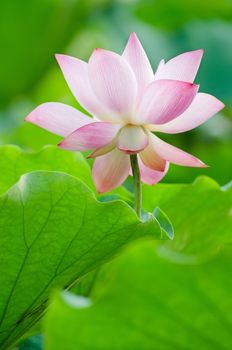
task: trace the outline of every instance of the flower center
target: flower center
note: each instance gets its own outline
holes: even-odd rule
[[[131,124],[128,124],[122,128],[119,132],[117,140],[117,147],[122,151],[128,154],[134,154],[138,153],[148,146],[148,137],[147,133],[143,127]]]

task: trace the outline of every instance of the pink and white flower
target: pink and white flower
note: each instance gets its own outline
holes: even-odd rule
[[[172,59],[166,63],[162,60],[154,74],[145,52],[136,34],[132,32],[122,55],[102,49],[96,49],[92,54],[88,63],[76,58],[65,55],[55,55],[65,78],[73,94],[85,110],[89,112],[92,118],[74,108],[61,103],[46,103],[39,106],[26,117],[26,121],[33,123],[56,134],[65,137],[58,147],[74,151],[93,150],[89,157],[96,157],[93,167],[93,176],[98,192],[106,192],[122,184],[131,172],[130,163],[130,154],[138,154],[140,171],[142,181],[151,185],[156,183],[162,179],[168,170],[169,163],[185,166],[196,167],[205,167],[206,165],[195,157],[163,141],[152,132],[159,132],[172,134],[184,132],[197,127],[223,108],[224,104],[212,95],[198,92],[199,86],[193,83],[201,61],[203,50],[198,50],[184,53]]]

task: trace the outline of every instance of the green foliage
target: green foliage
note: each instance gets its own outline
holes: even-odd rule
[[[232,3],[228,0],[152,0],[128,2],[101,0],[18,0],[0,2],[0,41],[1,45],[0,72],[0,144],[13,143],[22,147],[12,146],[0,146],[0,253],[0,349],[10,349],[20,340],[13,350],[42,350],[44,335],[27,339],[31,335],[45,333],[46,350],[109,350],[160,350],[231,349],[231,274],[232,191],[229,185],[222,188],[213,180],[225,185],[232,177],[231,138],[231,118],[232,112],[231,67]],[[97,202],[89,164],[81,154],[64,151],[53,146],[40,149],[48,144],[57,144],[61,138],[23,121],[24,117],[39,104],[48,101],[59,101],[80,108],[71,93],[54,59],[54,53],[67,53],[87,60],[95,46],[121,52],[131,31],[137,32],[147,52],[154,69],[161,58],[168,59],[182,52],[203,47],[205,52],[196,82],[201,84],[201,91],[209,92],[224,101],[227,107],[220,115],[194,131],[179,135],[160,135],[169,142],[195,155],[210,165],[210,169],[194,169],[172,166],[164,181],[172,184],[159,184],[153,187],[143,186],[144,210],[155,214],[145,214],[146,222],[140,222],[132,209],[125,202],[132,204],[133,195],[123,187],[98,197],[101,202]],[[43,332],[38,321],[43,315],[47,305],[47,299],[54,294]],[[134,240],[141,237],[164,238],[164,242],[134,244]],[[66,292],[61,294],[52,292],[68,286],[75,294],[91,298],[81,299]],[[128,250],[112,262],[101,266],[117,255],[123,247]],[[166,216],[158,207],[165,211],[173,224],[175,231],[174,241],[172,226]],[[80,309],[80,302],[93,303],[88,308]],[[214,179],[203,177],[190,184],[198,175],[208,175]],[[34,150],[38,153],[25,153],[24,149]],[[109,202],[119,198],[123,201]]]
[[[46,302],[50,292],[55,286],[68,287],[90,271],[94,269],[114,256],[118,250],[128,243],[138,238],[146,236],[158,239],[165,239],[172,238],[172,231],[164,231],[163,227],[168,226],[163,221],[168,220],[163,214],[161,223],[152,214],[146,222],[141,222],[131,208],[121,201],[102,203],[97,201],[90,190],[81,182],[75,178],[64,173],[44,172],[31,173],[22,177],[19,182],[7,191],[0,199],[0,245],[1,249],[0,262],[0,285],[5,287],[0,289],[0,324],[1,328],[0,339],[0,349],[6,349],[23,335],[42,315],[46,307]]]
[[[41,335],[37,335],[39,336],[35,336],[28,339],[24,342],[18,348],[18,350],[42,350],[42,346],[43,340]]]
[[[66,173],[78,178],[83,181],[91,188],[94,189],[90,168],[84,157],[81,153],[67,152],[54,146],[50,146],[45,147],[40,151],[36,153],[23,152],[19,147],[10,145],[0,147],[0,162],[1,166],[0,179],[0,193],[2,193],[18,181],[21,175],[37,170],[41,170],[58,171]]]
[[[90,167],[84,156],[78,152],[74,152],[66,151],[55,146],[47,146],[37,152],[28,152],[24,151],[17,146],[11,145],[6,145],[4,146],[0,146],[0,162],[1,166],[0,179],[0,194],[16,183],[23,174],[38,170],[60,171],[76,177],[82,181],[95,192],[95,186],[94,186]],[[122,186],[111,192],[111,195],[108,194],[99,196],[102,202],[120,198],[127,202],[131,202],[133,196]]]
[[[5,105],[11,98],[17,94],[21,94],[31,88],[54,62],[54,54],[59,51],[63,50],[65,45],[69,43],[74,33],[81,29],[84,21],[87,19],[89,13],[104,2],[101,0],[81,0],[77,1],[55,0],[50,1],[43,0],[2,1],[0,1],[0,38],[2,54],[0,60],[0,105]]]
[[[231,327],[232,319],[230,311],[232,306],[231,293],[230,273],[232,266],[230,254],[224,254],[203,265],[176,265],[156,255],[153,244],[140,244],[132,247],[108,267],[111,272],[111,279],[104,286],[104,292],[98,298],[82,299],[66,292],[61,295],[57,293],[53,296],[51,306],[45,319],[45,350],[74,350],[78,349],[87,350],[134,350],[163,349],[167,350],[182,349],[194,350],[198,349],[213,350],[211,349],[229,350],[232,344]],[[101,287],[100,281],[97,287]],[[87,307],[83,307],[85,303]]]
[[[158,0],[154,1],[150,0],[139,2],[137,7],[136,12],[142,19],[154,25],[163,29],[174,29],[178,28],[188,22],[192,20],[197,19],[205,20],[214,19],[219,17],[224,19],[230,21],[232,20],[232,5],[230,1],[226,0],[207,0],[203,1],[199,0],[178,0],[174,1],[170,0]]]
[[[144,209],[148,211],[159,205],[168,215],[175,229],[175,240],[161,248],[162,253],[178,262],[194,263],[202,259],[207,259],[210,255],[218,253],[218,250],[227,244],[232,242],[231,227],[232,229],[232,215],[231,211],[232,195],[232,188],[225,189],[220,187],[216,182],[209,178],[205,177],[200,177],[192,184],[160,184],[153,187],[143,186],[143,203]]]
[[[180,146],[180,148],[184,149],[193,154],[197,155],[198,158],[203,160],[207,164],[209,165],[209,168],[200,169],[194,168],[184,168],[180,166],[171,165],[168,173],[164,180],[165,183],[173,183],[177,182],[182,183],[188,183],[193,182],[195,178],[201,175],[205,175],[210,177],[214,179],[218,182],[223,185],[230,181],[232,177],[232,158],[231,156],[232,142],[225,142],[221,143],[217,142],[206,142],[204,137],[200,143],[200,140],[196,140],[196,144],[192,145],[188,148],[185,144]],[[184,140],[185,138],[188,143],[189,136],[188,134],[180,136]],[[170,137],[168,142],[173,143],[173,139],[174,138]],[[220,121],[219,123],[215,125],[215,129],[219,128]],[[202,130],[202,137],[204,134]]]

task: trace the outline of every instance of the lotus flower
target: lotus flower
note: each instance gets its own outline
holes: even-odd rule
[[[138,154],[138,159],[141,181],[152,185],[161,180],[167,172],[170,162],[181,166],[200,167],[207,166],[195,157],[163,141],[154,133],[158,132],[173,134],[188,131],[200,125],[224,107],[223,103],[213,96],[205,93],[198,93],[199,85],[193,84],[204,50],[198,50],[184,53],[172,59],[166,63],[162,60],[154,74],[145,52],[136,34],[132,32],[122,55],[102,49],[96,49],[92,54],[88,63],[76,58],[65,55],[56,55],[56,59],[73,94],[85,110],[89,112],[92,118],[76,109],[61,103],[46,103],[39,106],[28,115],[26,120],[65,138],[58,146],[65,149],[77,151],[92,150],[90,157],[96,157],[93,167],[93,176],[96,187],[99,192],[106,192],[122,184],[131,172],[130,159],[130,154]]]

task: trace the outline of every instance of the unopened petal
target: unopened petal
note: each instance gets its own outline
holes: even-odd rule
[[[203,93],[198,93],[192,103],[185,112],[176,118],[169,122],[164,124],[151,127],[151,130],[154,130],[166,133],[174,134],[184,132],[193,129],[197,127],[206,121],[219,111],[224,108],[224,104],[219,100],[215,97],[209,94]]]
[[[138,109],[137,114],[137,118],[144,122],[154,124],[163,124],[175,118],[181,114],[189,107],[197,93],[198,89],[197,85],[179,81],[173,80],[157,80],[149,85],[145,91],[141,99]]]
[[[191,51],[179,55],[168,61],[167,63],[159,65],[155,75],[155,80],[166,79],[170,79],[183,81],[191,83],[193,82],[197,73],[203,54],[203,50],[201,49],[199,50]]]
[[[119,55],[113,52],[101,49],[96,49],[90,58],[89,63],[89,79],[94,92],[98,99],[108,108],[121,116],[126,116],[130,114],[133,109],[137,92],[137,83],[133,71],[125,59]]]
[[[130,65],[135,75],[137,81],[138,87],[138,95],[141,95],[141,93],[149,83],[150,83],[154,80],[153,71],[147,56],[136,34],[133,32],[130,36],[124,51],[122,55]]]
[[[82,126],[87,124],[92,123],[93,119],[87,116],[76,109],[70,106],[60,103],[49,102],[40,105],[31,112],[25,119],[26,121],[37,125],[53,133],[64,137],[68,135],[78,128],[82,127]]]
[[[148,144],[148,138],[147,134],[142,127],[133,125],[129,125],[124,127],[120,130],[117,141],[117,146],[118,148],[126,153],[131,154],[139,152],[145,148]]]
[[[182,150],[163,141],[156,136],[154,134],[152,137],[152,143],[155,150],[159,155],[159,156],[172,163],[183,166],[194,167],[207,167],[207,165],[205,164],[200,160],[194,156]]]
[[[66,137],[59,145],[61,148],[78,151],[82,151],[92,149],[99,148],[105,146],[113,140],[120,128],[120,125],[107,122],[96,122],[89,124],[76,130],[71,134]]]
[[[130,166],[130,160],[129,156],[117,149],[114,150],[107,154],[99,157],[95,160],[92,171],[95,184],[98,192],[102,193],[107,192],[121,185],[125,181],[129,174]]]

